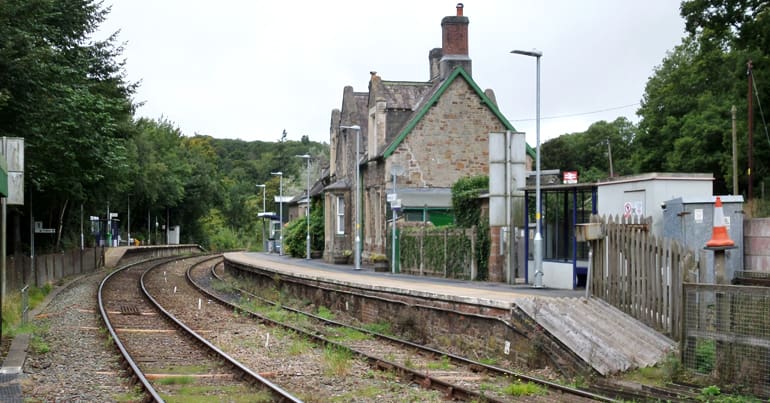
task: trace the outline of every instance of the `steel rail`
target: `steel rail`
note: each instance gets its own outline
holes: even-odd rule
[[[365,359],[373,366],[380,369],[391,369],[397,371],[400,375],[406,374],[422,386],[431,388],[445,393],[447,397],[459,398],[470,401],[474,400],[490,402],[502,402],[502,401],[442,380],[427,374],[381,358],[372,356],[364,352],[325,338],[315,333],[267,318],[259,314],[245,310],[241,307],[223,299],[198,284],[192,277],[193,266],[187,272],[187,280],[200,290],[203,294],[228,307],[248,314],[261,321],[277,325],[291,330],[323,344],[347,350]],[[375,334],[364,329],[360,329],[335,322],[334,325],[356,329],[366,333]],[[298,313],[318,318],[314,315],[298,311]],[[239,292],[254,295],[242,290],[238,289]],[[210,270],[214,273],[215,265]],[[397,338],[395,342],[401,342]],[[214,276],[219,279],[215,272]],[[281,306],[284,309],[291,309]]]
[[[219,348],[190,328],[168,311],[162,307],[160,303],[150,294],[145,286],[144,278],[155,267],[151,267],[142,274],[140,282],[143,293],[164,316],[191,337],[223,359],[236,369],[258,383],[267,387],[278,399],[277,401],[302,403],[302,401],[277,385],[253,371]],[[190,266],[187,271],[188,273],[193,268],[210,260],[221,258],[221,255],[217,255],[208,259]]]
[[[130,268],[150,262],[154,260],[158,261],[157,266],[177,258],[163,257],[165,258],[154,258],[132,263],[121,267],[108,274],[100,284],[97,295],[98,305],[102,319],[111,337],[134,376],[139,382],[142,388],[151,399],[156,402],[164,402],[164,400],[144,375],[143,371],[139,367],[128,352],[114,328],[109,318],[105,307],[103,293],[105,284],[114,276]]]
[[[499,367],[479,362],[448,352],[443,351],[366,329],[348,325],[343,323],[328,319],[290,307],[284,306],[258,296],[245,290],[234,287],[237,291],[258,299],[266,303],[297,314],[304,315],[329,324],[335,326],[351,328],[366,334],[395,343],[401,344],[427,353],[445,356],[457,362],[473,367],[486,370],[501,375],[506,375],[522,381],[535,383],[554,390],[599,401],[608,402],[617,402],[613,398],[588,391],[567,386],[535,377],[515,372]],[[211,271],[212,275],[221,281],[226,281],[216,273],[215,266],[211,266]]]

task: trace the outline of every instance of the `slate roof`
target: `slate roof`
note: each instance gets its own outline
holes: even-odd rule
[[[382,96],[387,103],[388,110],[389,109],[415,110],[415,107],[419,106],[430,92],[437,86],[430,82],[414,82],[392,81],[381,81],[381,85],[377,94],[378,97]]]
[[[329,185],[324,188],[324,191],[337,190],[349,190],[351,187],[351,181],[347,178],[343,178]]]

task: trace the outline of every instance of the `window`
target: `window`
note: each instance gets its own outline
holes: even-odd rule
[[[336,225],[336,234],[345,234],[345,202],[343,196],[337,196],[337,205],[336,212],[337,216]]]

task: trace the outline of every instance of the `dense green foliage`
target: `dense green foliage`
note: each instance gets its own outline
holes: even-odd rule
[[[478,197],[481,192],[488,190],[489,186],[489,180],[488,176],[477,176],[462,178],[452,185],[452,205],[456,219],[455,221],[458,226],[468,228],[478,224],[480,217],[480,209],[478,203]]]
[[[455,213],[457,226],[467,228],[476,227],[476,260],[478,272],[478,279],[483,280],[487,279],[488,275],[488,262],[490,246],[491,241],[489,235],[489,222],[488,217],[481,216],[481,211],[478,199],[479,194],[489,189],[489,178],[486,176],[460,178],[452,187],[452,206]]]
[[[306,217],[300,217],[287,224],[284,237],[285,253],[295,257],[306,257],[307,249],[306,250],[307,240],[307,221]],[[323,206],[321,200],[314,200],[311,206],[310,221],[311,245],[311,251],[323,251],[324,245],[324,215]]]
[[[399,241],[401,263],[401,270],[405,272],[415,272],[422,267],[422,273],[426,275],[451,278],[470,279],[471,257],[471,238],[464,230],[448,226],[437,227],[425,226],[405,227],[400,230]]]
[[[309,153],[314,157],[312,181],[319,177],[319,169],[326,161],[326,147],[303,136],[300,141],[289,141],[284,131],[277,142],[248,142],[237,140],[220,140],[201,135],[185,136],[172,121],[134,118],[135,105],[132,99],[137,84],[126,82],[120,47],[115,34],[100,42],[92,37],[109,12],[100,1],[78,0],[64,2],[10,0],[0,2],[0,135],[25,138],[25,206],[10,209],[10,221],[16,228],[8,231],[16,236],[11,252],[26,252],[23,242],[29,239],[29,212],[47,228],[55,228],[57,236],[36,236],[37,253],[70,248],[79,243],[82,218],[118,213],[123,241],[127,237],[129,208],[131,212],[131,236],[143,241],[164,242],[164,225],[181,225],[181,241],[225,249],[261,246],[261,228],[256,216],[262,209],[262,192],[255,184],[267,183],[265,210],[278,211],[272,199],[280,193],[280,180],[270,171],[283,171],[284,195],[296,195],[304,188],[306,171],[302,160],[293,156]],[[95,243],[86,220],[83,230],[87,244]]]
[[[548,168],[557,168],[563,171],[578,171],[582,182],[590,182],[609,177],[611,172],[615,175],[625,175],[633,172],[631,160],[631,143],[635,137],[636,127],[625,118],[621,117],[610,123],[600,121],[593,124],[584,132],[578,133],[566,134],[541,144],[541,166]],[[610,156],[612,160],[612,169],[610,169]]]
[[[133,106],[130,99],[135,87],[123,80],[122,64],[115,59],[120,52],[112,37],[103,42],[88,39],[107,15],[98,2],[87,0],[75,0],[66,2],[10,0],[0,2],[0,135],[25,138],[25,184],[35,205],[45,206],[36,217],[46,217],[57,225],[70,207],[91,197],[100,197],[128,188],[129,164],[126,153],[127,141],[131,133]]]

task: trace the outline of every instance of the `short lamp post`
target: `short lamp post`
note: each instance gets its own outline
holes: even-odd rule
[[[266,213],[266,206],[265,202],[266,198],[266,184],[257,184],[256,187],[258,188],[262,188],[263,192],[263,198],[262,213]],[[265,238],[265,230],[264,217],[262,217],[262,235],[263,251],[267,252],[268,250],[267,245],[267,241]]]
[[[308,153],[303,155],[297,155],[296,157],[305,159],[307,162],[307,188],[306,199],[307,203],[306,218],[307,225],[306,246],[306,259],[309,260],[311,259],[311,248],[310,244],[311,240],[310,229],[310,172],[310,165],[311,157]]]
[[[542,55],[541,51],[534,50],[530,51],[518,50],[514,50],[510,53],[528,56],[536,58],[536,212],[535,216],[536,224],[536,232],[534,240],[535,288],[543,288],[543,282],[542,280],[543,274],[542,268],[543,264],[543,241],[541,231],[541,195],[540,162],[540,59]]]
[[[282,215],[283,211],[282,204],[283,199],[282,192],[282,179],[283,173],[280,171],[276,172],[271,172],[271,175],[279,176],[279,216],[280,238],[280,246],[279,255],[283,255],[283,222]]]
[[[359,165],[359,154],[360,150],[359,141],[361,128],[357,125],[350,126],[340,126],[340,129],[350,129],[356,131],[356,142],[355,165],[355,208],[356,212],[355,233],[354,264],[354,270],[361,270],[360,263],[361,258],[360,253],[360,245],[361,241],[360,236],[361,219],[360,206],[360,194]]]
[[[127,246],[131,246],[131,233],[130,222],[131,224],[130,217],[130,193],[127,197]]]

